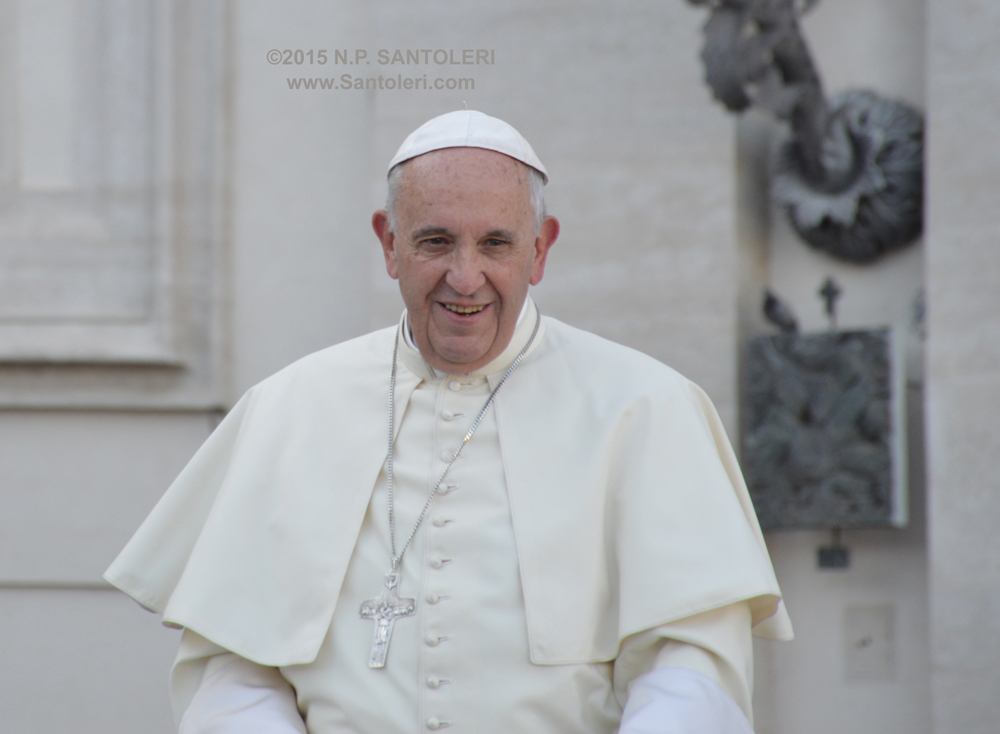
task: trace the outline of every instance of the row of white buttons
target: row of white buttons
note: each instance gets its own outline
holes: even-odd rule
[[[432,716],[426,720],[427,729],[436,730],[449,726],[452,722]],[[432,689],[436,689],[449,680],[431,676],[426,681],[427,686]],[[428,562],[432,568],[439,569],[452,559],[433,557]],[[449,410],[443,410],[440,417],[446,421],[451,421],[465,414]],[[425,639],[426,644],[432,647],[437,646],[439,642],[447,638],[443,636],[429,635]],[[441,484],[438,490],[438,494],[446,494],[459,486],[455,483]],[[436,516],[431,522],[436,527],[444,527],[451,519]],[[426,596],[426,601],[432,605],[436,604],[444,597],[431,593]],[[463,384],[456,380],[451,380],[448,385],[451,390],[456,392],[462,390]],[[442,451],[441,460],[445,462],[451,461],[454,454],[454,451]]]
[[[426,724],[428,729],[435,730],[451,725],[452,722],[433,716],[427,719]],[[433,690],[439,688],[442,684],[450,682],[449,679],[443,679],[435,676],[431,676],[426,679],[426,685]],[[430,635],[425,636],[425,642],[428,646],[433,647],[437,646],[441,641],[447,639],[447,636]],[[437,602],[437,597],[428,596],[428,601],[433,604]]]

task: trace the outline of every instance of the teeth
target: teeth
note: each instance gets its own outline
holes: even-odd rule
[[[466,315],[479,312],[483,310],[486,306],[470,306],[466,307],[449,304],[444,304],[445,308],[456,313]]]

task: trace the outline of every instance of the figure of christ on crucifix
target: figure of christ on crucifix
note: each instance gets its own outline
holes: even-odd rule
[[[366,600],[362,603],[360,610],[361,617],[375,620],[376,624],[374,629],[372,647],[369,662],[369,668],[380,668],[384,667],[394,622],[397,617],[412,616],[415,612],[415,598],[400,598],[397,593],[398,572],[392,571],[386,574],[384,587],[378,598]]]

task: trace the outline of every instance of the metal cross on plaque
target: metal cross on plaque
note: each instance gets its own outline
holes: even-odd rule
[[[369,667],[374,668],[384,668],[388,648],[394,623],[397,617],[403,617],[415,614],[415,598],[399,598],[396,590],[399,578],[398,572],[391,571],[385,575],[385,584],[379,598],[363,601],[360,610],[360,617],[375,620],[375,625]]]

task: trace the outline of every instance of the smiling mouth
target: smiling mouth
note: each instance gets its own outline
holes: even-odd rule
[[[486,305],[472,306],[461,306],[453,304],[442,304],[444,308],[454,313],[461,315],[470,315],[478,313],[485,309]]]

